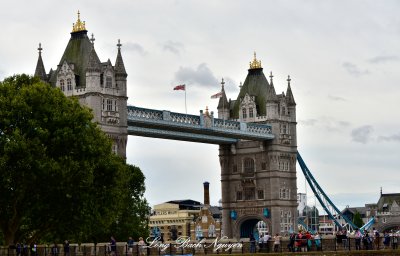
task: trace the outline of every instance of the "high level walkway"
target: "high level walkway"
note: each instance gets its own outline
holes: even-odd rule
[[[247,140],[262,141],[275,139],[270,125],[240,122],[215,118],[206,112],[200,111],[200,116],[181,113],[177,113],[164,110],[158,110],[135,107],[136,106],[128,106],[128,114],[127,118],[128,128],[128,134],[133,135],[157,138],[171,139],[175,140],[197,142],[212,144],[233,144],[240,140]]]

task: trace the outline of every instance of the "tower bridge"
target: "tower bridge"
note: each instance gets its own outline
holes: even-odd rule
[[[261,61],[256,58],[256,53],[250,64],[246,78],[236,99],[227,101],[223,80],[217,109],[218,118],[214,117],[214,112],[200,111],[199,115],[191,115],[167,111],[142,108],[134,106],[127,106],[127,74],[120,49],[122,45],[118,39],[116,60],[113,66],[110,60],[101,62],[96,52],[93,33],[90,40],[87,34],[86,23],[81,21],[79,11],[78,18],[74,24],[70,39],[57,67],[46,73],[41,53],[43,49],[39,44],[39,55],[34,75],[63,91],[66,96],[76,96],[82,104],[88,106],[93,110],[94,120],[113,141],[113,152],[125,158],[128,135],[132,135],[203,143],[218,144],[221,170],[222,210],[222,228],[225,236],[236,238],[245,237],[257,232],[256,224],[262,222],[264,230],[274,233],[286,234],[297,229],[297,189],[296,162],[297,156],[296,104],[291,88],[291,80],[288,75],[286,93],[276,94],[272,72],[269,76],[269,81],[264,75]],[[325,195],[320,187],[316,187],[322,199]],[[316,180],[304,169],[304,173],[312,181]]]

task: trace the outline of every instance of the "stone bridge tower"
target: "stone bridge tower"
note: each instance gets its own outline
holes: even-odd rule
[[[112,151],[126,159],[127,129],[127,75],[121,53],[121,45],[119,39],[117,46],[117,55],[114,67],[109,59],[105,62],[101,62],[94,48],[94,37],[88,38],[85,22],[80,20],[80,14],[78,11],[78,19],[73,25],[73,29],[71,33],[71,37],[56,69],[46,74],[41,54],[42,48],[39,44],[39,56],[35,72],[38,77],[63,91],[66,96],[74,96],[78,98],[80,103],[87,106],[92,109],[95,121],[106,134],[113,140]]]
[[[297,206],[296,163],[297,144],[296,135],[296,106],[290,85],[290,77],[288,77],[286,93],[276,94],[271,71],[269,82],[263,72],[261,61],[257,60],[254,53],[254,58],[250,65],[245,81],[236,100],[227,100],[224,88],[224,84],[222,80],[222,96],[219,101],[218,108],[218,117],[227,120],[237,119],[242,122],[251,122],[271,125],[275,139],[264,142],[242,140],[232,146],[220,145],[219,152],[221,171],[223,222],[223,234],[231,238],[249,237],[251,232],[256,237],[268,231],[271,234],[279,233],[286,234],[292,230],[296,230]]]

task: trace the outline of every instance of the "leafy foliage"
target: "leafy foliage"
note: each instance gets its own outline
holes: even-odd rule
[[[361,228],[364,224],[363,219],[362,221],[361,215],[357,210],[356,213],[354,215],[353,219],[353,223],[359,228]]]
[[[17,75],[6,79],[0,85],[0,206],[0,226],[6,244],[24,240],[28,242],[52,241],[62,241],[66,238],[77,241],[95,241],[109,237],[114,224],[124,216],[135,224],[127,226],[131,235],[138,224],[147,225],[145,220],[148,212],[148,207],[143,195],[145,189],[144,177],[139,168],[125,164],[124,160],[111,152],[111,142],[92,120],[91,110],[81,106],[75,98],[66,98],[60,90],[26,75]]]

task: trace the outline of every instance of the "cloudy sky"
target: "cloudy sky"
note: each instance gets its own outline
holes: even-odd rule
[[[225,79],[228,98],[237,99],[239,83],[245,80],[249,63],[255,50],[267,75],[272,70],[276,92],[286,91],[286,77],[291,74],[293,94],[297,103],[298,133],[298,149],[319,183],[339,208],[377,202],[381,186],[384,193],[400,193],[400,71],[400,1],[366,1],[341,0],[329,1],[310,0],[304,1],[227,1],[158,0],[137,1],[127,0],[101,1],[44,0],[30,1],[15,0],[2,3],[0,10],[1,37],[0,42],[0,80],[15,73],[33,73],[36,65],[38,43],[42,42],[45,71],[56,67],[68,42],[78,9],[89,33],[94,33],[96,50],[101,60],[115,62],[117,40],[121,39],[123,56],[128,76],[129,103],[140,107],[185,112],[183,91],[172,91],[173,85],[187,83],[187,113],[197,114],[207,106],[216,113],[217,101],[209,98],[219,90],[221,77]],[[203,200],[202,185],[204,181],[210,181],[211,203],[216,204],[221,197],[218,146],[129,136],[128,145],[128,162],[139,166],[146,176],[146,196],[151,205],[175,199]],[[298,192],[307,192],[312,202],[311,190],[305,186],[304,179],[298,166]]]

